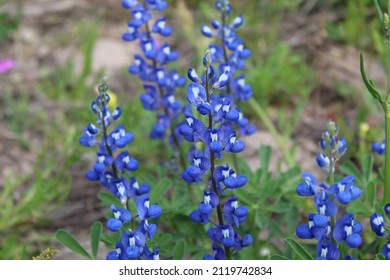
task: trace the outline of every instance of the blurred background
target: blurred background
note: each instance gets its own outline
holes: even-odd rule
[[[50,246],[59,249],[58,259],[77,258],[54,240],[54,232],[60,228],[67,229],[84,243],[89,243],[89,228],[95,220],[104,220],[105,211],[96,195],[102,187],[89,182],[83,177],[96,156],[93,152],[80,146],[78,141],[83,129],[94,118],[89,107],[96,94],[96,87],[102,76],[109,76],[111,88],[124,112],[123,123],[137,136],[130,149],[141,164],[140,177],[154,174],[154,166],[160,163],[159,144],[147,139],[149,129],[154,121],[154,115],[144,111],[138,97],[142,90],[142,83],[126,71],[133,62],[133,54],[139,52],[138,45],[122,41],[121,36],[126,30],[131,14],[122,8],[119,0],[0,0],[0,252],[0,259],[30,258]],[[245,23],[238,31],[248,48],[252,50],[252,57],[247,62],[245,74],[247,83],[251,84],[255,100],[262,107],[285,140],[295,147],[294,161],[303,170],[317,172],[314,161],[319,139],[328,119],[335,119],[349,144],[348,157],[352,159],[369,150],[372,141],[381,141],[384,135],[380,109],[366,92],[361,79],[359,67],[359,54],[364,53],[367,73],[382,89],[386,87],[385,46],[372,0],[232,0],[233,15],[244,15]],[[180,57],[174,66],[184,75],[189,67],[197,67],[210,41],[199,33],[201,24],[208,24],[217,16],[213,0],[170,0],[167,12],[167,23],[173,27],[174,33],[170,38],[171,48],[179,51]],[[244,157],[250,167],[256,169],[259,165],[257,152],[260,145],[270,145],[273,151],[272,164],[273,171],[283,166],[283,157],[271,134],[265,129],[254,107],[244,108],[259,130],[255,134],[244,139],[247,145]],[[184,100],[185,90],[177,93]]]

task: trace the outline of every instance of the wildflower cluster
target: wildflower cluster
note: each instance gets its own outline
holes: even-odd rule
[[[340,206],[345,206],[354,200],[358,199],[361,194],[361,190],[354,185],[354,176],[347,176],[334,183],[333,177],[335,169],[335,162],[345,153],[347,146],[346,140],[338,136],[338,127],[333,121],[329,121],[326,129],[323,134],[319,145],[322,151],[317,157],[317,162],[318,166],[326,170],[329,175],[331,185],[329,186],[324,183],[318,183],[315,177],[311,174],[307,172],[303,173],[303,177],[305,181],[297,186],[296,191],[300,196],[313,196],[316,207],[316,213],[309,214],[308,223],[299,225],[296,229],[296,233],[299,238],[306,239],[312,239],[314,238],[318,240],[317,251],[317,259],[325,259],[332,260],[340,258],[339,244],[344,241],[347,246],[351,248],[358,248],[362,243],[362,239],[360,235],[363,229],[362,225],[354,219],[354,213],[347,213],[337,219]],[[350,258],[348,255],[344,257]]]
[[[385,259],[390,260],[390,235],[388,229],[386,232],[385,221],[385,220],[383,216],[379,213],[374,213],[370,218],[370,225],[373,232],[379,237],[383,238],[385,242],[385,244],[381,249],[381,253],[384,257]],[[390,218],[390,203],[389,203],[384,206],[385,217],[386,216],[389,220]]]
[[[179,131],[187,141],[192,142],[197,148],[192,151],[191,163],[182,174],[182,178],[187,182],[205,182],[206,186],[202,200],[197,209],[190,214],[190,218],[195,222],[203,224],[213,223],[206,233],[212,241],[213,254],[204,256],[205,259],[231,259],[231,248],[238,251],[254,242],[252,236],[248,234],[240,236],[236,229],[246,220],[248,212],[247,207],[238,205],[237,197],[232,196],[223,202],[223,197],[231,193],[234,189],[243,187],[247,181],[245,176],[237,174],[234,169],[227,164],[223,165],[216,165],[216,160],[222,159],[224,154],[242,152],[246,145],[241,141],[236,139],[236,132],[228,125],[224,125],[229,121],[236,121],[239,117],[239,112],[229,106],[229,97],[211,99],[212,92],[226,86],[230,78],[230,74],[227,70],[218,77],[213,67],[209,50],[203,58],[204,74],[201,79],[193,68],[188,70],[188,76],[191,81],[187,88],[187,101],[193,106],[185,110],[186,121],[179,126]],[[197,109],[196,117],[192,111],[192,107]],[[204,149],[200,149],[199,143],[203,143]],[[205,123],[201,120],[202,116],[206,119]],[[210,171],[210,177],[205,176]]]
[[[227,124],[235,125],[238,129],[241,136],[249,135],[254,133],[256,129],[254,125],[249,123],[249,121],[244,115],[242,109],[239,108],[238,104],[248,100],[253,96],[251,85],[246,83],[244,74],[239,73],[245,66],[245,60],[251,56],[251,51],[245,47],[242,39],[237,35],[236,31],[244,22],[243,16],[237,16],[229,23],[227,23],[227,17],[231,14],[232,8],[228,0],[218,0],[216,3],[216,8],[219,12],[220,16],[220,20],[212,20],[211,27],[204,25],[200,28],[203,35],[210,38],[215,37],[220,43],[209,45],[210,55],[212,61],[219,64],[218,69],[220,75],[226,72],[230,73],[231,78],[224,89],[220,94],[214,94],[211,98],[220,99],[226,97],[225,105],[234,108],[239,115],[238,119],[232,120],[228,120]]]
[[[154,219],[159,217],[163,213],[159,205],[150,205],[149,198],[149,194],[150,186],[143,184],[139,184],[135,177],[130,174],[139,168],[138,161],[131,156],[126,148],[127,145],[131,143],[134,137],[132,133],[126,131],[123,125],[116,125],[114,128],[110,129],[113,124],[121,117],[121,109],[118,107],[111,111],[108,106],[110,101],[108,83],[108,79],[103,79],[99,87],[99,93],[96,99],[91,105],[92,112],[96,115],[97,119],[96,124],[90,123],[84,130],[83,136],[80,139],[81,146],[90,147],[98,146],[97,157],[92,169],[86,173],[86,178],[91,181],[99,181],[106,189],[119,198],[121,205],[120,207],[113,205],[110,207],[114,216],[107,221],[107,228],[113,232],[122,232],[121,241],[116,242],[116,250],[108,253],[106,258],[111,260],[114,259],[159,259],[158,248],[153,248],[153,252],[149,250],[146,241],[152,239],[157,231],[157,227],[154,223],[149,223],[149,219]],[[135,204],[139,215],[129,212],[129,206],[132,200]],[[139,222],[136,226],[136,218],[139,217]]]
[[[164,37],[169,37],[172,33],[172,28],[166,24],[166,20],[165,16],[160,17],[152,23],[152,12],[160,12],[165,10],[168,3],[164,0],[145,0],[141,1],[133,0],[122,0],[122,7],[130,11],[132,18],[128,23],[128,31],[123,34],[122,39],[125,41],[137,41],[142,51],[142,55],[138,54],[134,55],[134,64],[129,67],[129,73],[136,75],[144,82],[144,92],[139,96],[144,109],[157,112],[157,119],[149,135],[153,139],[165,139],[168,133],[170,143],[173,147],[175,152],[174,156],[178,158],[180,141],[175,124],[179,115],[182,111],[181,103],[176,99],[175,94],[176,88],[184,86],[186,82],[185,77],[179,75],[176,70],[169,70],[167,67],[168,64],[178,59],[178,52],[171,49],[168,42],[161,43],[159,38]]]

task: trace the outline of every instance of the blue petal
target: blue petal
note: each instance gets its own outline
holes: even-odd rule
[[[119,230],[122,226],[122,221],[115,219],[112,218],[107,221],[107,226],[109,230],[115,232]]]
[[[315,226],[320,227],[326,227],[329,221],[329,218],[327,216],[323,215],[314,215],[313,220]]]
[[[355,248],[359,247],[362,243],[362,239],[360,235],[358,234],[353,234],[349,236],[345,239],[345,240],[349,247],[354,248]]]
[[[206,214],[210,215],[212,212],[212,206],[209,204],[207,204],[201,203],[198,208],[200,212],[200,213],[205,214]]]
[[[254,241],[252,236],[250,234],[246,234],[243,238],[241,242],[242,247],[246,247],[250,246],[253,242]]]
[[[220,142],[211,142],[209,146],[210,146],[210,150],[213,152],[218,154],[219,153],[222,151],[222,143]]]
[[[120,210],[119,208],[120,215],[121,213],[120,217],[120,220],[123,222],[129,222],[131,220],[132,216],[129,210],[122,208]]]
[[[247,179],[246,176],[242,175],[238,175],[237,178],[237,183],[236,188],[239,188],[243,186],[247,183]]]
[[[162,213],[162,210],[160,206],[156,204],[151,206],[150,205],[148,212],[148,218],[150,218],[151,219],[160,217]]]
[[[299,238],[304,239],[310,239],[314,238],[314,236],[311,232],[309,226],[306,224],[300,224],[296,229],[296,234]]]
[[[106,260],[119,260],[119,256],[116,251],[111,251],[107,253]]]
[[[194,210],[190,215],[190,219],[195,222],[198,223],[202,223],[202,219],[201,216],[202,218],[200,211],[198,210]]]
[[[213,37],[213,32],[210,28],[210,27],[204,25],[201,27],[201,31],[204,36],[212,38],[210,37]]]
[[[93,181],[98,181],[100,178],[99,174],[93,170],[90,170],[86,172],[85,176],[88,180]]]
[[[239,140],[237,140],[233,145],[231,149],[231,152],[235,153],[239,153],[243,151],[245,148],[245,143]]]
[[[138,259],[139,255],[140,257],[140,252],[139,248],[134,246],[135,247],[127,247],[126,249],[126,253],[129,258],[129,259],[133,260]]]
[[[347,191],[343,191],[345,192],[339,192],[337,196],[338,201],[343,204],[347,204],[351,201],[352,197],[351,193]]]

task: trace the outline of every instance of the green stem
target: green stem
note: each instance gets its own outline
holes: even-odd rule
[[[385,167],[384,190],[383,205],[390,203],[390,113],[388,108],[385,114],[385,127],[386,139],[385,160]],[[390,105],[388,99],[386,102],[388,107]]]
[[[332,186],[334,183],[334,169],[335,163],[331,152],[328,154],[327,155],[329,159],[329,186]],[[331,217],[331,228],[334,229],[335,225],[335,217]],[[329,145],[330,145],[330,143],[326,144]]]
[[[250,98],[249,103],[266,128],[271,134],[279,147],[281,149],[283,156],[288,168],[292,168],[295,166],[295,162],[293,157],[291,154],[291,148],[288,146],[287,141],[277,130],[276,128],[261,106],[256,100]]]
[[[384,108],[385,110],[385,134],[386,138],[385,161],[385,171],[384,188],[383,205],[384,205],[390,202],[390,45],[389,38],[387,38],[387,49],[388,55],[387,60],[388,58],[387,65],[387,92],[385,104]],[[390,2],[388,8],[390,11]]]

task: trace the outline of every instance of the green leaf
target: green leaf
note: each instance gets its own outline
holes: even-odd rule
[[[362,168],[363,174],[365,181],[365,183],[369,182],[371,179],[372,170],[373,166],[373,157],[370,155],[365,155],[362,159]]]
[[[271,147],[267,145],[261,145],[259,149],[259,157],[261,168],[262,169],[268,171],[271,157],[272,151]]]
[[[55,235],[57,240],[61,243],[66,247],[77,253],[82,256],[89,259],[93,259],[92,258],[89,254],[80,244],[75,238],[74,236],[67,231],[61,229],[57,231]]]
[[[313,257],[297,242],[292,238],[285,238],[284,240],[293,250],[302,260],[313,260]]]
[[[160,181],[157,186],[153,187],[151,192],[150,193],[151,201],[159,200],[160,199],[164,197],[166,193],[172,185],[171,181],[167,179],[164,179]]]
[[[356,215],[361,215],[369,217],[372,214],[373,210],[368,207],[362,202],[358,200],[355,200],[350,203],[347,208],[347,211],[355,214]]]
[[[176,243],[173,252],[173,259],[176,260],[183,260],[183,258],[186,246],[186,242],[182,239],[177,242]]]
[[[281,255],[276,254],[272,254],[274,255],[271,255],[270,259],[273,260],[289,260],[289,259]]]
[[[363,80],[368,90],[374,99],[378,99],[383,107],[384,106],[384,102],[383,102],[380,94],[375,87],[373,81],[369,80],[368,79],[366,75],[363,58],[363,56],[364,55],[360,54],[360,69]]]
[[[367,194],[367,199],[369,204],[371,208],[374,208],[375,199],[376,195],[376,184],[372,181],[368,183],[366,192]]]
[[[362,180],[361,172],[356,166],[353,162],[349,161],[348,161],[340,165],[339,169],[345,174],[351,175],[355,177],[361,184],[362,182],[361,178]]]
[[[117,207],[122,207],[122,205],[120,201],[117,197],[112,194],[108,192],[99,192],[97,196],[101,200],[104,205],[108,205],[109,206],[113,204]]]
[[[291,211],[292,207],[292,205],[291,203],[280,202],[270,205],[268,205],[265,207],[265,211],[266,210],[273,213],[283,213]]]
[[[376,260],[385,260],[385,258],[381,253],[377,253],[379,254],[376,254]]]
[[[383,32],[386,33],[386,28],[385,26],[383,13],[380,6],[378,2],[378,0],[374,0],[374,4],[376,9],[380,24]]]
[[[20,252],[19,256],[19,260],[24,260],[26,257],[26,246],[23,246]]]
[[[262,209],[258,209],[255,214],[255,223],[259,229],[260,230],[264,228],[268,225],[268,221],[266,217],[262,214],[263,210]]]
[[[165,234],[161,234],[161,235],[158,242],[161,245],[163,245],[167,243],[172,239],[172,235],[168,233],[163,233]]]
[[[91,228],[90,237],[92,252],[92,256],[95,260],[97,257],[99,246],[100,238],[102,231],[102,226],[101,222],[95,222],[92,226]]]

